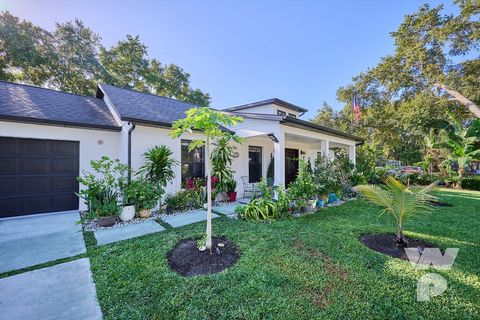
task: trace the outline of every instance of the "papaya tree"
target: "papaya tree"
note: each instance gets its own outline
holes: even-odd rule
[[[233,126],[243,121],[242,117],[228,115],[224,113],[205,107],[201,108],[195,108],[189,109],[186,113],[186,117],[178,120],[174,122],[170,136],[174,138],[179,138],[187,132],[191,133],[197,131],[203,134],[202,138],[192,140],[188,147],[190,151],[200,147],[205,146],[205,155],[207,171],[207,216],[206,239],[205,247],[211,251],[212,243],[212,190],[211,179],[212,175],[211,162],[211,144],[223,139],[240,143],[242,139],[225,128]]]

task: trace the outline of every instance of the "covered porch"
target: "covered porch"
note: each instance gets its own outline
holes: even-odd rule
[[[250,128],[237,130],[237,134],[241,136],[245,139],[243,143],[239,148],[239,158],[234,161],[233,168],[236,172],[237,188],[241,195],[245,194],[243,188],[246,183],[257,183],[262,177],[267,178],[268,176],[269,167],[273,166],[273,179],[274,185],[282,184],[286,186],[296,178],[299,165],[299,159],[314,162],[319,156],[327,156],[330,160],[334,158],[334,149],[345,149],[347,152],[351,161],[355,164],[356,141],[350,140],[318,132],[277,124],[277,127],[262,127],[263,131],[253,130]]]

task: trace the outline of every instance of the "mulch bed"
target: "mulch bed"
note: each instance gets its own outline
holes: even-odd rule
[[[237,246],[231,241],[224,237],[214,237],[212,240],[212,251],[206,250],[202,252],[198,249],[196,239],[186,239],[179,242],[173,248],[167,255],[168,264],[172,270],[183,276],[192,276],[212,274],[220,272],[235,264],[238,260],[241,254],[241,253]],[[225,247],[218,247],[218,243],[223,243]]]
[[[359,240],[368,247],[373,250],[393,257],[408,260],[408,258],[403,247],[397,245],[396,238],[397,238],[395,234],[365,234],[360,236]],[[423,251],[425,248],[429,248],[438,247],[433,244],[426,242],[422,240],[405,237],[406,241],[408,241],[407,247],[412,248],[412,247],[419,248]]]
[[[447,207],[453,207],[453,205],[449,203],[438,201],[429,201],[429,202],[432,206]]]

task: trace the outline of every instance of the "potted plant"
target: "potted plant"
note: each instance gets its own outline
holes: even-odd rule
[[[176,198],[174,195],[170,194],[168,194],[165,199],[165,203],[166,209],[165,207],[166,213],[167,215],[172,214],[175,209],[176,205]]]
[[[98,224],[102,227],[106,227],[113,226],[120,211],[120,207],[118,203],[117,193],[113,189],[109,188],[104,188],[98,193],[96,198],[93,199],[94,209],[95,207],[95,213],[98,219]]]
[[[122,204],[121,211],[119,216],[120,220],[124,221],[128,221],[134,218],[135,214],[135,206],[134,204],[135,200],[136,184],[139,182],[135,180],[128,184],[121,187],[122,199]]]
[[[316,195],[313,196],[312,195],[309,201],[310,206],[313,211],[316,208],[317,202],[318,199]]]
[[[151,215],[151,209],[155,207],[158,202],[159,196],[159,192],[156,184],[151,182],[147,180],[143,180],[135,183],[135,206],[137,209],[141,218],[149,218]]]
[[[237,184],[235,180],[234,179],[230,179],[225,185],[228,198],[228,202],[235,202],[236,200],[237,195],[236,188]]]

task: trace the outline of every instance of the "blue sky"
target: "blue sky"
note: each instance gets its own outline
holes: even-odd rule
[[[53,31],[54,23],[79,18],[101,35],[103,44],[109,46],[124,38],[126,34],[139,35],[149,49],[149,56],[157,58],[164,63],[176,63],[191,74],[192,85],[210,93],[213,107],[222,108],[277,97],[310,109],[307,118],[311,118],[324,99],[336,108],[342,107],[336,99],[337,87],[348,84],[353,76],[377,63],[381,57],[393,51],[393,42],[388,33],[397,29],[404,15],[415,11],[424,1],[375,0],[349,1],[255,1],[251,0],[235,1],[184,1],[180,0],[168,1],[33,0],[0,0],[0,10],[8,10],[13,14]],[[452,10],[450,3],[445,1],[426,1],[432,5],[445,4],[448,11]]]

